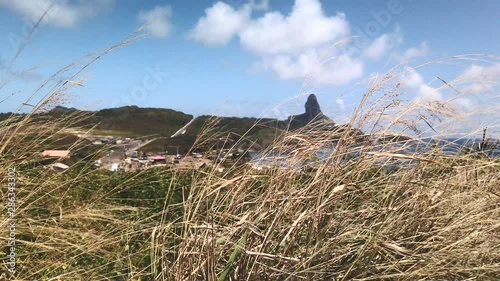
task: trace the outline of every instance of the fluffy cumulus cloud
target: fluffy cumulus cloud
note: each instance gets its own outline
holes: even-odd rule
[[[320,0],[295,0],[291,11],[287,14],[277,11],[269,10],[268,1],[250,0],[244,4],[237,6],[220,1],[205,10],[205,14],[199,19],[188,35],[191,39],[209,46],[222,46],[234,39],[238,39],[242,48],[258,58],[255,64],[257,70],[273,72],[277,78],[284,80],[297,80],[306,81],[313,87],[345,85],[362,77],[364,73],[366,61],[380,59],[389,54],[402,41],[398,27],[394,33],[383,33],[373,38],[366,38],[366,43],[359,46],[351,42],[339,44],[352,36],[353,30],[344,13],[338,13],[330,15],[325,13]],[[418,47],[407,50],[404,55],[412,58],[424,55],[429,50],[428,46],[425,42]],[[253,15],[256,10],[262,11],[258,16]]]
[[[403,59],[407,60],[409,59],[413,59],[426,56],[430,52],[430,48],[427,42],[425,41],[419,45],[419,46],[407,49],[404,53],[403,55]]]
[[[438,88],[434,88],[426,84],[423,84],[418,87],[418,90],[416,98],[417,101],[444,101],[443,95]]]
[[[336,98],[335,102],[337,106],[341,111],[345,111],[346,109],[345,103],[343,99],[339,97],[337,98]]]
[[[378,59],[385,55],[392,46],[391,45],[390,38],[388,34],[384,34],[374,40],[363,52],[363,56],[369,59]]]
[[[189,37],[197,41],[211,46],[222,45],[227,43],[237,34],[242,31],[245,25],[249,22],[252,10],[250,5],[246,5],[238,9],[236,9],[229,5],[223,2],[217,2],[211,7],[205,10],[205,16],[199,19],[194,29],[190,32]]]
[[[477,107],[487,107],[489,108],[497,106],[496,110],[500,109],[500,105],[493,105],[492,101],[496,100],[500,82],[498,78],[500,75],[500,63],[492,63],[488,65],[479,65],[475,64],[468,67],[461,73],[453,83],[453,86],[458,90],[459,95],[451,100],[452,104],[457,108],[464,111],[473,111]]]
[[[155,6],[152,10],[144,11],[139,12],[138,18],[152,36],[160,38],[165,38],[169,36],[173,30],[173,26],[170,20],[172,15],[172,10],[170,6]]]
[[[464,111],[472,111],[476,105],[470,98],[460,97],[462,98],[457,98],[452,100],[451,102],[453,106],[463,112]]]
[[[494,91],[495,87],[499,85],[500,81],[497,77],[500,77],[500,63],[495,63],[487,66],[477,65],[472,65],[469,67],[459,76],[458,81],[462,88],[471,93],[479,93],[490,92]]]
[[[402,81],[405,85],[405,86],[413,89],[418,88],[424,83],[423,77],[413,68],[407,66],[404,70],[402,77]]]
[[[432,87],[426,83],[425,83],[423,78],[415,69],[410,67],[406,67],[403,72],[401,77],[401,81],[406,89],[411,90],[409,91],[415,92],[416,95],[414,99],[417,102],[436,101],[443,101],[444,99],[442,92],[441,94],[441,89]]]
[[[251,21],[239,34],[242,46],[254,53],[261,54],[282,54],[284,53],[295,54],[312,47],[316,47],[342,39],[349,34],[349,25],[344,14],[339,14],[335,16],[325,16],[322,9],[321,4],[318,0],[296,0],[291,13],[287,16],[277,12],[268,12],[262,17]]]
[[[75,3],[65,0],[54,1],[50,0],[26,0],[20,1],[0,0],[0,7],[5,7],[12,10],[34,23],[43,18],[42,23],[46,23],[58,27],[67,28],[75,26],[83,20],[90,17],[107,8],[114,4],[114,0],[99,0],[79,1]]]
[[[440,87],[432,87],[424,79],[416,69],[409,67],[405,68],[399,80],[407,91],[415,94],[414,99],[415,102],[441,101],[447,103],[461,112],[470,112],[481,106],[492,107],[491,102],[496,100],[498,91],[500,84],[500,63],[492,63],[488,65],[472,65],[468,67],[455,79]]]
[[[192,39],[210,46],[224,45],[234,38],[238,38],[243,49],[255,55],[259,58],[257,69],[267,71],[272,71],[279,79],[288,80],[306,80],[315,86],[334,86],[343,85],[362,76],[364,68],[363,61],[346,53],[337,54],[331,46],[350,35],[350,27],[345,15],[341,13],[331,16],[325,14],[319,0],[296,0],[290,13],[286,14],[276,11],[268,11],[268,1],[262,1],[258,3],[251,1],[244,5],[235,8],[223,2],[217,2],[211,7],[205,10],[205,14],[199,20],[188,36]],[[265,11],[262,16],[252,19],[252,13],[255,9]]]
[[[362,61],[351,57],[347,55],[336,55],[326,61],[322,61],[316,50],[311,50],[296,56],[292,55],[283,55],[273,56],[269,58],[260,65],[262,69],[271,70],[276,74],[279,79],[286,80],[304,80],[309,83],[310,82],[316,86],[320,85],[341,86],[352,80],[363,76],[364,65]]]

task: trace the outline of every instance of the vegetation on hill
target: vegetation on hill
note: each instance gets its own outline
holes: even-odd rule
[[[62,118],[67,118],[78,115],[80,119],[71,126],[87,130],[92,128],[94,132],[121,136],[136,137],[152,136],[161,137],[144,148],[148,151],[161,151],[178,147],[182,151],[188,151],[192,146],[205,125],[215,118],[218,122],[212,130],[217,131],[218,138],[212,141],[216,142],[220,137],[233,143],[243,139],[244,147],[254,144],[254,148],[261,148],[270,144],[281,131],[287,129],[288,123],[274,119],[266,119],[231,117],[218,117],[205,115],[197,117],[186,129],[185,133],[171,139],[172,135],[194,118],[192,115],[170,109],[160,108],[142,108],[135,106],[128,106],[98,110],[94,112],[82,111],[72,108],[68,108],[57,106],[51,110],[33,115],[33,119],[42,122],[57,122]],[[7,120],[12,114],[3,113],[0,120]],[[21,117],[26,115],[17,114],[13,116]]]
[[[179,128],[183,126],[191,120],[193,116],[175,110],[158,108],[140,108],[136,106],[126,106],[126,107],[98,110],[94,116],[94,120],[90,119],[88,121],[88,125],[97,124],[99,129],[129,132],[143,135],[152,135],[169,136],[175,133]]]
[[[222,173],[218,172],[219,165],[181,172],[167,169],[152,169],[131,173],[113,173],[96,169],[83,158],[62,174],[33,166],[39,151],[50,144],[64,124],[71,126],[70,121],[51,126],[34,121],[8,126],[0,122],[0,133],[4,138],[1,164],[4,170],[15,168],[16,188],[16,278],[28,280],[184,280],[326,280],[330,279],[341,280],[458,280],[466,279],[495,280],[500,276],[498,224],[500,215],[498,187],[500,183],[500,160],[468,154],[451,156],[436,151],[428,155],[407,155],[416,165],[388,165],[402,155],[392,152],[392,146],[381,145],[374,154],[371,143],[363,146],[355,158],[350,157],[355,138],[346,133],[336,151],[322,161],[311,157],[331,135],[312,127],[286,133],[265,151],[271,155],[287,150],[287,159],[268,163],[270,168],[258,171],[237,163]],[[23,132],[16,141],[6,142],[6,137],[17,128]],[[8,228],[0,229],[0,237],[9,237]],[[73,147],[76,151],[85,147],[86,143],[75,143]],[[0,207],[7,214],[5,199]],[[7,177],[2,177],[1,184],[7,185]],[[213,127],[204,126],[208,134]],[[3,253],[3,263],[9,262]],[[10,222],[4,217],[3,226]]]

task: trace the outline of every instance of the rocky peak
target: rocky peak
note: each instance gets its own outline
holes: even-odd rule
[[[298,115],[289,116],[288,120],[294,124],[300,126],[304,126],[312,121],[323,120],[329,121],[333,123],[329,118],[322,114],[319,103],[315,94],[310,94],[305,104],[305,113]]]
[[[305,104],[305,113],[309,119],[313,119],[317,116],[321,114],[322,114],[320,107],[320,106],[316,97],[315,94],[310,94]]]

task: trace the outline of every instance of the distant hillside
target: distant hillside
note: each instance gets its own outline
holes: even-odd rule
[[[213,139],[204,145],[230,146],[239,141],[239,147],[248,148],[252,146],[257,149],[268,145],[285,129],[289,126],[293,129],[304,126],[311,122],[318,122],[327,123],[327,128],[341,128],[321,113],[320,106],[315,95],[311,93],[305,105],[305,113],[299,115],[291,116],[286,120],[230,117],[199,116],[185,128],[185,132],[173,138],[170,137],[193,119],[193,115],[170,109],[160,108],[141,108],[137,106],[129,106],[91,111],[81,111],[77,109],[58,106],[47,112],[41,113],[34,116],[38,121],[47,122],[66,120],[66,123],[73,127],[88,128],[95,128],[97,133],[101,133],[109,135],[135,137],[153,135],[161,138],[149,144],[146,149],[156,151],[175,148],[184,151],[190,148],[200,133],[207,124],[216,119],[212,132],[208,134]],[[11,114],[0,114],[0,119],[4,120]]]
[[[58,106],[49,111],[35,115],[34,119],[45,122],[52,122],[56,120],[73,119],[73,127],[90,128],[95,127],[96,131],[107,134],[134,137],[152,135],[164,138],[154,142],[145,148],[159,151],[174,147],[184,151],[190,148],[199,134],[210,120],[217,119],[213,133],[217,133],[217,138],[224,138],[229,136],[229,140],[225,145],[229,145],[239,140],[240,136],[245,134],[245,139],[251,143],[255,142],[260,147],[267,145],[274,140],[277,130],[286,128],[286,122],[273,119],[266,119],[229,117],[199,116],[186,128],[186,132],[174,138],[169,138],[193,119],[193,115],[170,109],[160,108],[143,108],[135,106],[128,106],[91,111],[81,111],[77,109]],[[8,118],[10,114],[5,113],[0,115],[0,121]]]
[[[59,118],[76,112],[87,113],[88,117],[78,123],[77,126],[88,127],[97,125],[96,129],[100,130],[126,132],[139,135],[155,135],[169,137],[193,119],[193,115],[188,114],[170,109],[162,108],[143,108],[135,106],[127,106],[116,108],[104,109],[93,112],[85,112],[74,109],[70,109],[59,106],[48,112],[41,115],[45,118]],[[257,118],[217,117],[218,121],[216,126],[219,132],[232,132],[238,134],[243,134],[252,128],[257,122]],[[186,134],[198,135],[199,131],[209,119],[214,118],[214,116],[205,115],[196,118],[196,120],[188,126]],[[285,123],[274,119],[266,119],[259,121],[257,127],[262,128],[276,127],[279,125],[284,128]]]
[[[132,133],[134,135],[149,135],[170,136],[192,119],[193,115],[186,114],[182,112],[170,109],[156,108],[140,108],[136,106],[126,106],[123,107],[99,110],[90,118],[81,123],[84,127],[85,125],[92,126],[98,124],[97,129]]]
[[[212,141],[203,144],[200,149],[205,149],[211,146],[224,147],[230,147],[239,141],[238,147],[246,149],[251,147],[254,149],[260,149],[268,145],[274,141],[281,130],[286,128],[286,122],[273,119],[267,119],[228,117],[217,117],[204,115],[196,118],[192,124],[187,128],[185,134],[172,138],[168,135],[164,138],[156,141],[147,146],[145,150],[160,151],[166,149],[171,151],[175,148],[179,147],[181,153],[187,151],[192,145],[200,133],[208,127],[212,127],[212,131],[208,132],[205,137],[210,136]],[[209,125],[215,118],[216,120],[214,125]],[[184,124],[177,128],[181,128]]]

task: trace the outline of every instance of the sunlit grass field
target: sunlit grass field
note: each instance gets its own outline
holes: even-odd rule
[[[428,153],[403,154],[390,144],[383,144],[361,138],[351,130],[333,130],[318,122],[295,130],[276,130],[276,140],[261,153],[268,156],[267,168],[260,170],[253,169],[243,161],[222,162],[196,170],[152,169],[129,173],[114,173],[94,168],[93,161],[102,151],[89,148],[89,143],[78,138],[66,148],[75,153],[89,153],[64,172],[56,173],[42,167],[40,152],[53,147],[68,130],[83,130],[74,125],[87,116],[77,113],[67,115],[52,123],[36,120],[36,114],[58,104],[74,78],[90,64],[105,54],[136,40],[134,36],[128,41],[113,47],[80,66],[70,65],[54,75],[52,79],[69,68],[76,67],[75,75],[48,88],[48,81],[40,87],[47,92],[27,115],[15,115],[0,123],[0,171],[1,197],[0,240],[2,244],[0,280],[336,280],[500,280],[500,161],[472,148],[450,155],[438,148]],[[390,134],[417,134],[422,126],[429,130],[458,116],[449,104],[437,101],[424,103],[402,102],[396,94],[401,88],[400,74],[392,74],[368,88],[345,128],[361,129],[366,135],[379,136]],[[204,146],[220,133],[214,129],[218,120],[209,120],[193,147]],[[15,214],[15,273],[8,272],[11,231],[8,227],[12,221],[8,215],[13,210]],[[317,160],[316,152],[325,146],[334,144],[334,148],[326,158]],[[9,193],[15,193],[15,211],[8,202]],[[500,120],[497,112],[485,108],[485,112]],[[15,189],[8,190],[10,178],[15,178]],[[274,155],[286,155],[285,159],[272,161]],[[484,132],[479,124],[471,135]],[[487,133],[499,129],[498,124]]]

